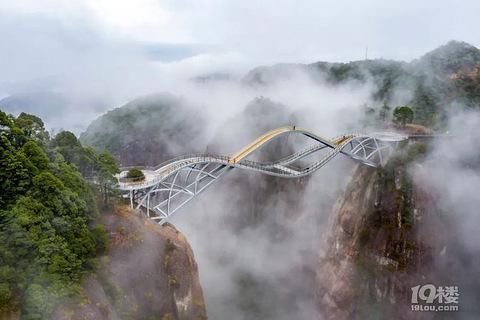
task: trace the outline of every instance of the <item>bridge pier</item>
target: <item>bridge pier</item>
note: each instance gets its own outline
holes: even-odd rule
[[[147,213],[147,217],[150,218],[150,191],[147,195],[147,204],[146,209]]]

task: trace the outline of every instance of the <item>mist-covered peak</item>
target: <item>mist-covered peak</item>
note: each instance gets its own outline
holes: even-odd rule
[[[275,102],[268,98],[263,96],[260,96],[255,98],[247,104],[245,108],[244,113],[252,117],[265,117],[266,115],[270,115],[270,113],[276,112],[281,114],[286,113],[286,107],[279,103]]]
[[[59,92],[51,90],[45,90],[41,91],[30,91],[16,92],[0,100],[0,107],[9,113],[17,115],[23,112],[34,114],[45,120],[47,130],[57,132],[63,129],[67,129],[76,133],[79,132],[85,128],[85,124],[95,118],[100,113],[105,111],[111,103],[110,97],[98,96],[81,96],[67,92]]]
[[[260,66],[253,69],[246,74],[242,80],[244,84],[251,85],[264,85],[273,83],[280,80],[286,80],[290,79],[299,72],[304,71],[308,71],[308,67],[304,64],[290,63],[281,63],[270,66]]]
[[[223,82],[235,81],[237,79],[236,76],[230,73],[224,72],[211,72],[213,73],[208,73],[196,76],[191,79],[193,82],[201,84]]]
[[[21,92],[10,95],[0,100],[0,105],[13,114],[17,114],[21,112],[27,112],[40,114],[40,116],[48,116],[53,113],[56,113],[67,105],[67,99],[62,94],[49,91],[37,91],[33,92]]]
[[[480,54],[480,50],[474,46],[468,43],[461,41],[452,40],[445,44],[425,54],[421,59],[431,58],[429,59],[436,58],[452,58],[459,57],[457,58],[472,56],[476,56],[477,58]]]
[[[199,111],[189,105],[181,99],[169,94],[160,93],[144,96],[136,99],[119,108],[114,109],[106,113],[90,124],[90,125],[80,138],[83,143],[101,150],[106,149],[116,156],[121,165],[155,165],[185,150],[195,151],[196,139],[200,139],[201,134],[204,124],[203,119]]]
[[[462,69],[473,67],[480,64],[480,50],[474,46],[465,42],[457,41],[451,41],[446,44],[439,47],[429,52],[414,63],[421,68],[429,68],[436,73],[447,73],[449,74],[457,72]]]

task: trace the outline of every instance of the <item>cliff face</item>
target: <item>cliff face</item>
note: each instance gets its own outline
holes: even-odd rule
[[[328,241],[328,249],[320,264],[317,275],[317,302],[326,319],[431,319],[435,313],[411,312],[411,287],[428,283],[451,284],[451,268],[456,258],[445,250],[455,242],[448,230],[452,226],[436,205],[437,200],[430,190],[423,189],[422,182],[409,176],[409,166],[418,165],[411,160],[425,151],[423,145],[410,145],[381,171],[359,166],[344,196],[338,202],[334,210],[334,221]]]
[[[171,226],[160,227],[125,208],[118,208],[114,212],[103,217],[110,239],[108,254],[99,259],[98,272],[86,279],[82,287],[81,301],[73,301],[60,307],[55,314],[55,319],[160,319],[164,320],[187,319],[207,319],[202,290],[199,282],[197,266],[191,248],[183,235]]]

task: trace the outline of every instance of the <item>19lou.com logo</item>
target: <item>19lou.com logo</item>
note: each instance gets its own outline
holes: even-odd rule
[[[426,284],[424,285],[419,285],[411,288],[412,292],[411,303],[412,303],[411,307],[412,311],[458,311],[459,295],[459,291],[458,286],[441,286],[437,287],[432,284]]]

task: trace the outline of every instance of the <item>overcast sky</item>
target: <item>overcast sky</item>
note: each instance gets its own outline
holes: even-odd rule
[[[399,1],[371,0],[255,0],[78,0],[74,1],[54,0],[1,0],[0,5],[2,42],[1,47],[11,49],[0,53],[2,60],[18,60],[15,56],[3,56],[8,53],[23,51],[34,46],[35,50],[21,53],[20,58],[34,60],[43,51],[66,50],[68,54],[85,54],[100,42],[115,42],[135,46],[156,44],[158,48],[152,51],[163,61],[181,60],[196,54],[219,56],[248,64],[284,62],[310,62],[320,60],[331,60],[342,61],[362,59],[368,45],[370,58],[411,59],[451,39],[464,40],[477,46],[480,27],[480,0],[464,0],[457,2],[442,0],[403,0]]]

